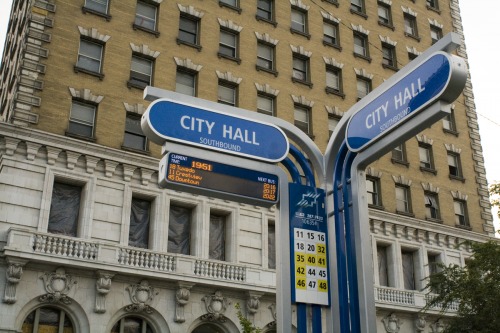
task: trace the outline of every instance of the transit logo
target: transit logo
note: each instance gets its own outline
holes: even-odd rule
[[[297,203],[297,206],[304,207],[312,207],[317,204],[317,200],[320,196],[320,194],[313,192],[308,192],[302,195],[302,199]]]

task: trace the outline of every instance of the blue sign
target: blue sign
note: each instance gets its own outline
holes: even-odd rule
[[[324,305],[328,307],[330,303],[328,259],[328,237],[324,190],[317,188],[289,182],[290,243],[291,269],[292,302]]]
[[[166,141],[172,141],[209,149],[268,162],[279,162],[287,156],[289,148],[288,139],[281,129],[274,125],[234,116],[213,110],[204,109],[186,104],[182,104],[168,99],[158,99],[150,105],[141,120],[141,126],[145,134],[154,142],[162,144]]]
[[[388,133],[406,121],[418,112],[437,100],[445,94],[451,78],[454,62],[460,59],[443,52],[436,52],[425,61],[389,88],[376,97],[352,116],[349,120],[346,131],[347,144],[350,150],[356,152],[362,150],[382,136]]]

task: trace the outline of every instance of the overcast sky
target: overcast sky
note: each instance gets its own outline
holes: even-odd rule
[[[500,139],[500,111],[493,98],[500,95],[495,80],[500,79],[500,68],[497,63],[500,50],[498,42],[500,35],[496,26],[500,9],[500,0],[461,0],[460,5],[469,65],[479,123],[488,181],[490,183],[500,180],[500,150],[498,146]],[[0,56],[3,51],[4,44],[12,0],[0,0]]]

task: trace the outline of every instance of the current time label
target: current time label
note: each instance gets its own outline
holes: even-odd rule
[[[313,231],[305,229],[294,228],[294,254],[296,302],[310,303],[324,305],[328,305],[328,283],[326,236],[324,232]]]

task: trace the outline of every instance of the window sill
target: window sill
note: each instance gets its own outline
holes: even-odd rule
[[[455,227],[462,229],[463,229],[467,230],[472,231],[472,228],[470,226],[458,224],[455,224]]]
[[[442,224],[443,224],[443,220],[439,218],[436,218],[428,217],[427,216],[425,217],[426,221]]]
[[[340,51],[342,51],[342,47],[340,45],[331,43],[324,41],[323,40],[323,45],[326,46],[334,48]]]
[[[235,62],[239,64],[241,64],[241,59],[236,57],[229,56],[225,54],[218,52],[217,55],[220,58],[222,58],[230,60]]]
[[[272,74],[276,77],[278,76],[278,72],[274,70],[270,69],[257,65],[255,66],[257,71],[261,71],[266,72]]]
[[[200,52],[202,50],[202,46],[198,44],[193,44],[189,42],[187,42],[178,38],[177,37],[176,41],[178,45],[185,45],[196,49]]]
[[[370,64],[372,60],[371,57],[359,54],[355,52],[353,52],[354,57],[360,58],[365,60],[369,62]]]
[[[378,23],[379,25],[390,29],[394,31],[395,29],[394,25],[391,23],[386,23],[384,22],[379,20]]]
[[[432,168],[422,167],[421,165],[420,169],[423,173],[424,172],[430,173],[435,175],[437,174],[437,170]]]
[[[335,5],[337,7],[339,7],[339,2],[335,0],[323,0],[321,1],[325,2]]]
[[[325,90],[325,92],[328,94],[332,94],[341,97],[343,99],[345,99],[345,94],[338,90],[334,89],[330,87],[326,87]]]
[[[147,150],[142,150],[134,148],[129,147],[122,145],[121,148],[122,150],[129,151],[135,153],[137,153],[143,155],[151,155],[151,153],[150,151],[146,149]]]
[[[459,136],[459,132],[455,131],[456,130],[451,130],[443,128],[443,132],[446,133],[453,135],[457,137]]]
[[[225,3],[220,1],[219,2],[219,6],[221,7],[225,7],[233,10],[237,12],[239,13],[237,14],[241,14],[242,10],[240,7],[236,7]]]
[[[158,38],[160,36],[160,32],[158,31],[149,29],[141,26],[134,23],[133,22],[132,26],[134,30],[140,30],[153,35]]]
[[[112,16],[106,13],[104,13],[88,8],[84,6],[82,6],[82,12],[85,14],[89,13],[98,16],[102,17],[106,19],[106,21],[110,21],[112,17]]]
[[[354,14],[362,17],[366,20],[368,19],[368,15],[367,14],[356,10],[350,9],[351,14]]]
[[[394,164],[398,164],[402,165],[406,167],[409,167],[409,162],[405,161],[392,158],[391,157],[391,162]]]
[[[66,136],[82,140],[94,143],[96,142],[96,138],[94,137],[90,137],[84,136],[67,131],[65,131],[65,136]]]
[[[427,9],[435,12],[439,14],[441,14],[441,10],[437,8],[427,5],[426,6]]]
[[[273,20],[269,20],[269,19],[256,15],[255,18],[258,21],[264,22],[272,25],[275,27],[277,27],[278,23],[277,22]]]
[[[396,72],[400,70],[397,67],[385,64],[382,64],[382,67],[386,69],[389,69]]]
[[[103,80],[105,74],[96,72],[83,68],[80,67],[76,65],[74,67],[74,72],[77,73],[81,72],[87,74],[94,76],[99,78],[99,80]]]
[[[368,204],[368,207],[374,209],[381,210],[385,210],[385,207],[380,205]]]
[[[396,210],[396,213],[400,215],[403,215],[409,217],[415,217],[415,215],[413,213],[409,212],[400,211]]]
[[[127,82],[127,86],[130,90],[130,88],[135,88],[139,89],[144,90],[148,84],[144,83],[143,84],[135,82],[134,81],[128,80]]]
[[[302,84],[308,86],[310,88],[314,87],[313,86],[313,83],[308,81],[300,80],[292,77],[292,82]]]
[[[421,39],[418,35],[416,35],[410,34],[405,32],[404,34],[407,38],[408,37],[412,38],[418,41],[419,43]]]
[[[311,39],[311,35],[309,33],[300,31],[292,28],[290,28],[290,32],[293,34],[297,34],[305,37],[309,40]]]
[[[463,176],[459,176],[451,175],[450,173],[449,178],[449,179],[453,180],[462,181],[460,182],[465,183],[465,178],[461,177]]]

